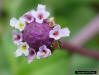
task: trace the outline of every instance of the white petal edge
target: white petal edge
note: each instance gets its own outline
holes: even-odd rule
[[[68,28],[64,28],[60,30],[61,37],[66,37],[70,36],[70,30]]]
[[[25,56],[28,56],[29,54],[29,50],[27,48],[27,50],[23,52]]]
[[[14,54],[15,57],[18,57],[22,55],[22,51],[19,49],[17,50],[16,51]]]
[[[55,30],[60,30],[61,28],[61,26],[59,24],[57,25],[52,29]]]
[[[10,24],[11,27],[15,27],[18,22],[16,18],[13,17],[12,19],[11,17]]]
[[[47,19],[50,15],[50,13],[45,11],[44,14],[44,19]]]
[[[45,10],[46,6],[47,5],[39,4],[38,3],[37,10]]]

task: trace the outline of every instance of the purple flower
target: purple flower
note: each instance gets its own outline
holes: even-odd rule
[[[13,35],[13,42],[17,45],[18,49],[16,50],[15,55],[17,57],[23,55],[27,58],[29,64],[30,63],[35,59],[35,56],[38,58],[36,59],[45,58],[51,55],[54,49],[59,48],[60,44],[59,43],[59,39],[62,37],[66,37],[70,35],[70,32],[68,28],[63,28],[61,29],[60,25],[56,25],[53,16],[52,18],[48,18],[50,14],[50,13],[45,10],[46,6],[45,5],[41,5],[39,4],[36,11],[34,10],[32,10],[26,13],[17,20],[16,18],[12,18],[10,21],[10,26],[15,28],[16,29],[18,30],[14,30]]]

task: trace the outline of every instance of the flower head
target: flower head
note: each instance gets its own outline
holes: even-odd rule
[[[10,26],[15,28],[16,30],[13,31],[13,41],[18,48],[15,53],[16,58],[17,57],[23,55],[27,58],[28,63],[31,63],[35,58],[36,57],[38,58],[36,59],[45,58],[51,55],[56,48],[60,48],[61,44],[59,40],[62,37],[66,37],[70,35],[70,32],[68,28],[61,28],[60,25],[56,25],[53,16],[52,18],[48,18],[50,14],[50,13],[45,10],[46,6],[44,5],[39,4],[36,11],[34,9],[26,13],[17,20],[16,18],[12,18],[10,21]],[[18,30],[20,31],[17,31]]]

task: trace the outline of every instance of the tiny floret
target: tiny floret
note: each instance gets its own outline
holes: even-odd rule
[[[37,57],[38,59],[43,58],[45,58],[51,55],[51,50],[46,47],[46,45],[44,45],[40,47],[38,52],[37,53]]]
[[[58,25],[54,27],[49,33],[49,37],[54,39],[57,40],[58,40],[62,37],[66,37],[70,35],[70,32],[68,28],[65,28],[61,29],[60,25]]]
[[[34,18],[32,14],[32,11],[30,11],[28,12],[21,17],[25,20],[26,23],[30,23],[34,21]]]
[[[50,13],[45,10],[45,6],[41,5],[38,5],[37,11],[32,12],[33,15],[36,20],[37,23],[43,23],[43,20],[48,18],[50,14]]]
[[[15,29],[13,29],[13,34],[12,36],[13,42],[17,47],[17,49],[14,54],[17,57],[22,56],[22,55],[26,57],[29,64],[36,59],[48,58],[49,56],[53,54],[54,50],[58,48],[61,48],[61,43],[60,39],[63,37],[67,37],[70,35],[70,31],[69,28],[61,28],[61,26],[60,25],[55,23],[54,17],[47,18],[51,15],[50,14],[47,10],[46,12],[46,6],[41,4],[38,4],[37,9],[35,10],[33,9],[29,11],[24,14],[18,19],[14,18],[15,17],[11,18],[10,22],[10,26]]]
[[[24,18],[21,18],[18,20],[14,18],[13,17],[10,21],[10,26],[11,26],[19,30],[19,31],[23,31],[25,27],[26,24]]]
[[[17,57],[22,55],[23,54],[26,56],[30,55],[29,54],[29,49],[28,51],[29,47],[28,44],[25,42],[20,42],[19,46],[18,44],[18,49],[16,50],[15,55]]]
[[[26,25],[25,20],[22,18],[20,18],[16,26],[14,27],[20,31],[23,31]]]

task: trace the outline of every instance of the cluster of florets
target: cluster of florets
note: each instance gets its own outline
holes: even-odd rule
[[[17,20],[16,18],[12,18],[10,21],[10,26],[14,27],[15,29],[13,31],[13,41],[15,45],[17,45],[18,48],[14,54],[17,57],[23,55],[28,59],[28,63],[31,63],[36,56],[38,58],[36,59],[45,58],[51,55],[54,49],[58,47],[59,47],[58,42],[58,40],[62,37],[66,37],[70,35],[70,32],[68,28],[65,28],[61,29],[60,25],[55,24],[53,16],[52,18],[48,18],[50,14],[50,13],[45,10],[46,6],[44,5],[39,4],[37,8],[37,10],[32,10],[26,13]]]

